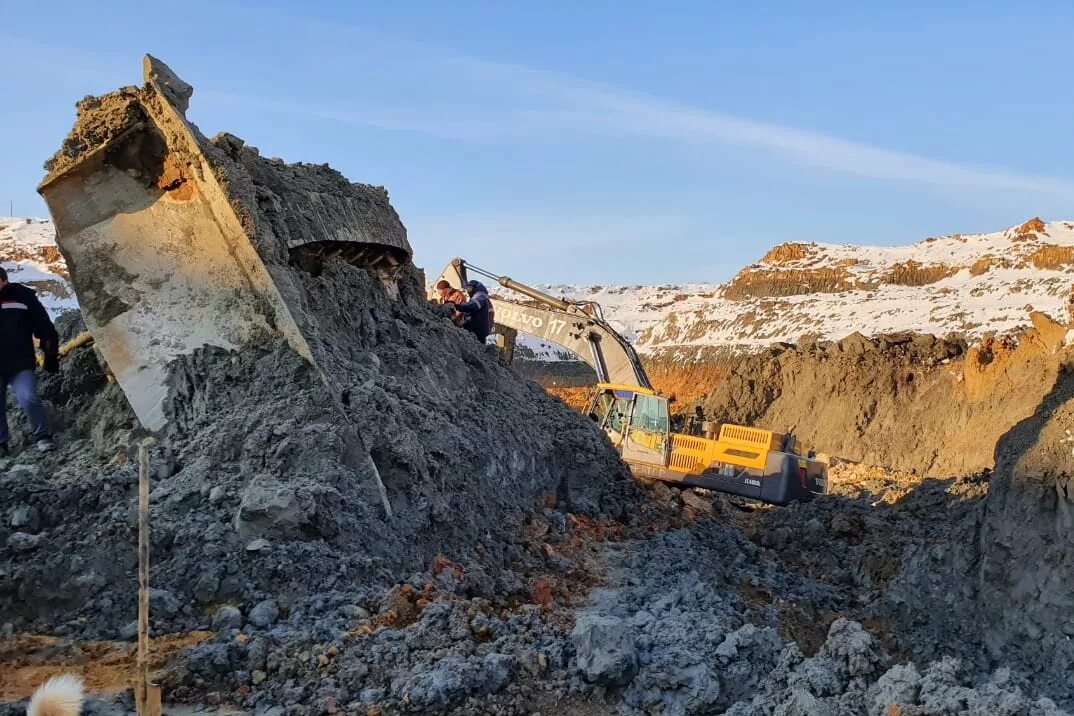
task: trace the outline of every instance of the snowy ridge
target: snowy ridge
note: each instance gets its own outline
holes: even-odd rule
[[[1074,283],[1074,222],[1030,220],[1019,226],[993,233],[929,238],[908,246],[886,247],[821,244],[782,244],[724,284],[674,284],[654,286],[585,286],[544,284],[539,288],[554,295],[600,303],[609,322],[631,340],[642,354],[686,361],[709,355],[712,348],[733,352],[753,352],[776,342],[794,342],[807,335],[834,341],[855,332],[870,335],[910,331],[940,335],[960,334],[971,340],[993,331],[1003,333],[1028,324],[1028,311],[1039,310],[1061,320],[1065,318],[1065,303]]]
[[[833,341],[855,332],[871,335],[909,331],[944,335],[958,333],[972,340],[990,332],[1007,332],[1028,324],[1028,312],[1034,309],[1063,320],[1074,279],[1074,222],[1030,220],[1019,226],[993,233],[934,237],[907,246],[891,247],[793,243],[779,245],[724,284],[671,284],[640,286],[536,284],[549,294],[599,303],[612,326],[635,344],[643,355],[686,361],[709,356],[712,351],[753,352],[779,341],[794,342],[807,334]],[[77,307],[65,263],[54,243],[54,228],[50,220],[0,217],[0,260],[12,280],[32,286],[52,316]],[[521,335],[519,357],[550,361],[576,360],[563,348]],[[492,286],[493,299],[510,293]]]
[[[65,311],[78,308],[78,303],[70,284],[66,263],[55,244],[53,223],[48,219],[0,217],[0,264],[8,272],[10,281],[25,284],[36,290],[40,300],[53,318]]]

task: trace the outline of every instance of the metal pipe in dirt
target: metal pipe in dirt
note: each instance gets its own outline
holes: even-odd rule
[[[149,683],[149,555],[150,550],[149,535],[149,448],[157,442],[154,438],[146,438],[138,444],[139,475],[138,544],[138,580],[139,584],[138,605],[137,682],[135,686],[136,709],[139,716],[161,716],[161,698],[159,686]]]

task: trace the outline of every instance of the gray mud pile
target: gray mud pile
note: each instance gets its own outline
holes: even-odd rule
[[[1031,415],[1055,383],[1059,368],[1056,352],[1066,330],[1042,314],[1032,314],[1033,328],[1009,339],[990,339],[970,348],[960,340],[939,339],[929,335],[900,334],[865,338],[857,333],[834,343],[781,344],[735,363],[729,375],[704,402],[705,409],[714,419],[796,433],[800,443],[850,459],[929,475],[960,475],[993,468],[995,443],[1021,419]]]
[[[985,664],[973,658],[975,644],[928,640],[883,619],[889,588],[900,569],[901,551],[941,537],[952,522],[960,522],[982,496],[981,479],[922,488],[903,486],[894,498],[890,487],[869,486],[795,508],[741,512],[741,501],[655,490],[652,497],[672,508],[678,502],[688,521],[653,536],[608,545],[609,577],[579,612],[572,636],[575,670],[583,677],[571,685],[592,705],[599,702],[628,714],[688,714],[729,713],[737,716],[943,714],[1064,714],[1056,702],[1069,700],[1068,693],[1036,679],[1035,665],[1014,655]],[[975,635],[977,648],[989,625],[965,623],[965,635]],[[922,605],[940,621],[943,617],[936,604]],[[877,550],[887,536],[896,552]],[[1052,665],[1048,672],[1062,671],[1063,665]]]

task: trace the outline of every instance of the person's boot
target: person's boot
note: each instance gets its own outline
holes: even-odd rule
[[[50,452],[55,450],[56,446],[51,437],[45,437],[36,441],[36,448],[39,452],[44,453]]]

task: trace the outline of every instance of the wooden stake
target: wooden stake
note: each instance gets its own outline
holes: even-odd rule
[[[137,658],[138,680],[135,685],[136,709],[139,716],[161,716],[161,696],[159,686],[151,683],[149,676],[149,554],[150,550],[149,535],[149,449],[156,441],[151,438],[147,438],[138,445],[139,471],[139,502],[138,579],[139,583],[138,602],[138,631]]]

